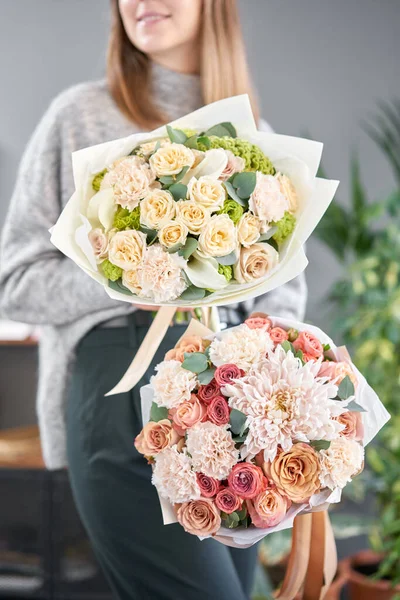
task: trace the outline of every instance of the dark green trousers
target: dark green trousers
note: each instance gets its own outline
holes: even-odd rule
[[[196,537],[188,534],[177,524],[163,526],[157,491],[151,484],[151,469],[132,443],[142,427],[139,390],[141,385],[146,384],[154,370],[154,365],[163,360],[166,351],[172,348],[184,330],[183,326],[172,326],[156,355],[148,374],[131,392],[110,397],[103,396],[120,378],[131,361],[148,328],[136,324],[138,317],[131,315],[129,328],[96,328],[85,337],[77,349],[77,357],[70,385],[67,412],[69,473],[76,505],[91,541],[95,553],[117,600],[247,600],[250,595],[256,561],[256,547],[244,550],[231,549],[211,539],[201,541]]]

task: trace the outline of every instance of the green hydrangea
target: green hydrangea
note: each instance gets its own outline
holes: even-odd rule
[[[284,217],[278,222],[274,224],[278,228],[276,232],[273,236],[273,239],[280,245],[293,231],[295,227],[296,223],[296,218],[290,213],[286,210]]]
[[[113,282],[118,280],[122,277],[123,271],[121,268],[113,264],[108,260],[103,261],[100,266],[103,272],[103,273],[107,279],[113,281]]]
[[[197,133],[195,130],[194,130],[186,128],[179,128],[179,130],[183,132],[188,138],[193,136],[198,134]]]
[[[105,169],[96,174],[93,179],[92,183],[92,187],[94,191],[98,192],[100,189],[101,184],[104,177],[108,171],[109,170]]]
[[[222,148],[226,150],[230,150],[235,156],[239,156],[245,160],[246,170],[259,171],[268,175],[274,175],[276,171],[271,161],[262,151],[258,146],[242,139],[236,138],[210,136],[211,148]],[[207,147],[203,144],[199,143],[198,146],[199,150],[207,151]]]
[[[229,282],[230,282],[233,277],[233,270],[232,266],[225,265],[219,264],[218,269],[218,273],[224,276],[228,283]]]
[[[217,214],[227,214],[236,226],[243,214],[244,210],[242,206],[233,199],[226,199],[222,208]]]
[[[132,212],[126,209],[119,206],[115,215],[113,223],[113,228],[117,229],[120,231],[125,230],[129,230],[134,229],[139,230],[140,226],[140,208],[138,205]]]

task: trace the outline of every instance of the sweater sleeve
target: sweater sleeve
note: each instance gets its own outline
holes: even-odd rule
[[[52,104],[36,129],[23,155],[9,209],[6,218],[1,242],[0,291],[0,311],[4,316],[13,320],[40,325],[48,324],[57,325],[67,324],[95,311],[110,308],[121,303],[109,298],[104,289],[51,244],[49,229],[56,221],[61,211],[61,188],[71,191],[72,181],[63,182],[62,170],[67,173],[70,169],[63,169],[63,148],[68,148],[64,162],[71,159],[71,149],[61,133],[68,123],[68,107],[58,97]],[[127,309],[133,310],[127,302]]]

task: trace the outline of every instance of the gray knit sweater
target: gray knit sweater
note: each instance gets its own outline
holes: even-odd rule
[[[37,408],[45,462],[49,469],[66,467],[65,393],[74,358],[74,350],[82,337],[96,325],[112,318],[130,313],[135,309],[129,304],[112,300],[100,286],[51,245],[48,230],[54,223],[74,190],[71,163],[71,153],[82,148],[135,133],[139,130],[121,114],[109,93],[105,80],[77,85],[60,94],[52,103],[34,133],[23,156],[2,237],[0,277],[0,308],[2,315],[14,320],[42,326],[39,356],[39,378]],[[158,103],[171,121],[201,106],[200,80],[197,76],[179,74],[158,66],[153,66],[153,90]],[[304,275],[268,294],[246,304],[246,309],[299,318],[304,316],[306,293]]]

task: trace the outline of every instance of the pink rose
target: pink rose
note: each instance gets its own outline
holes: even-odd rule
[[[242,500],[229,488],[224,488],[219,491],[215,499],[216,506],[222,511],[229,514],[241,509],[242,505]]]
[[[190,336],[186,336],[177,344],[175,348],[168,351],[165,356],[165,360],[178,360],[183,363],[185,356],[184,358],[184,353],[204,352],[204,346],[203,341],[201,337],[197,335]]]
[[[289,499],[279,493],[276,488],[270,488],[261,492],[257,497],[252,500],[247,500],[247,507],[253,524],[259,528],[263,528],[274,527],[283,520],[291,503]]]
[[[321,365],[318,375],[321,377],[327,377],[332,380],[338,385],[341,383],[346,376],[348,376],[356,388],[358,383],[356,375],[349,364],[345,362],[324,361]]]
[[[225,398],[221,396],[215,396],[207,407],[207,412],[208,420],[215,424],[219,426],[225,425],[229,423],[230,415],[230,410],[227,402]]]
[[[215,379],[212,379],[210,383],[206,385],[201,385],[197,393],[198,397],[203,403],[208,404],[216,397],[221,395],[220,388]]]
[[[89,232],[88,237],[93,249],[96,260],[99,261],[107,257],[108,247],[109,243],[107,235],[105,234],[103,230],[99,228],[95,228]]]
[[[312,333],[305,331],[299,332],[299,334],[297,339],[292,343],[296,351],[300,350],[309,358],[317,359],[323,355],[323,347],[320,341]]]
[[[225,364],[218,367],[215,372],[214,378],[218,385],[223,386],[232,383],[234,379],[238,379],[244,376],[245,372],[234,364]]]
[[[247,319],[243,322],[251,329],[261,329],[264,331],[268,331],[271,329],[272,325],[271,320],[265,317],[251,317]]]
[[[136,438],[134,443],[138,452],[148,457],[154,456],[166,448],[178,443],[180,436],[172,427],[171,423],[168,419],[164,419],[157,422],[149,421],[144,427],[140,433]]]
[[[215,505],[212,499],[202,498],[198,500],[194,500],[180,505],[177,511],[177,517],[179,522],[188,533],[199,536],[206,536],[215,535],[221,527],[221,521],[220,512]]]
[[[206,407],[203,405],[195,394],[191,394],[190,400],[182,402],[177,408],[170,409],[168,416],[173,422],[174,429],[182,436],[185,434],[186,429],[190,428],[202,421],[206,419]]]
[[[228,484],[232,491],[242,498],[249,499],[253,498],[259,494],[267,486],[267,481],[263,474],[262,469],[251,463],[243,462],[235,465],[228,477]]]
[[[221,482],[211,477],[207,476],[202,473],[197,473],[196,475],[199,488],[203,497],[211,498],[215,496],[221,488]]]
[[[234,174],[245,170],[246,164],[244,159],[238,156],[235,156],[230,150],[225,150],[228,160],[227,164],[224,170],[221,174],[219,178],[222,181],[226,181]]]
[[[280,327],[273,327],[269,332],[269,334],[273,342],[278,345],[289,339],[289,335],[288,334],[285,330]]]
[[[364,436],[364,428],[362,420],[361,413],[357,412],[349,412],[342,413],[336,420],[342,424],[346,427],[339,434],[343,436],[358,441],[362,441]]]

